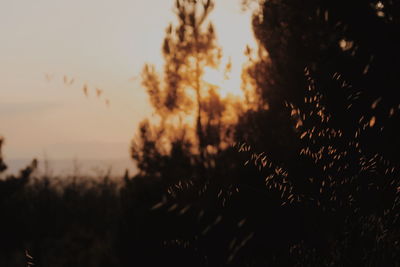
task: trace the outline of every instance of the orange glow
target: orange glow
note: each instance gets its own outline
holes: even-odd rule
[[[221,97],[225,98],[229,95],[237,96],[239,97],[243,97],[243,92],[241,89],[241,70],[236,68],[229,73],[225,73],[219,69],[210,68],[209,66],[204,69],[204,73],[203,80],[207,83],[216,86]]]
[[[164,62],[161,49],[166,27],[171,22],[177,23],[173,11],[174,0],[156,1],[139,0],[115,2],[88,0],[73,4],[66,0],[55,1],[45,0],[31,1],[6,1],[4,8],[0,10],[0,30],[5,41],[0,43],[0,70],[3,74],[0,80],[0,132],[8,142],[3,153],[10,159],[42,157],[44,150],[50,159],[70,159],[74,157],[92,159],[100,157],[109,158],[129,158],[128,149],[132,136],[140,121],[149,116],[152,112],[145,89],[140,86],[139,79],[131,80],[132,76],[138,77],[144,64],[148,62],[156,65],[157,69],[162,70]],[[251,27],[251,12],[241,12],[240,0],[217,0],[209,19],[214,24],[218,43],[222,48],[223,57],[220,69],[205,69],[204,81],[219,87],[221,96],[242,96],[241,85],[241,68],[246,59],[243,53],[247,44],[256,47]],[[224,68],[230,57],[233,67],[225,79]],[[83,96],[86,90],[88,97]],[[87,88],[82,87],[87,82]],[[100,150],[108,153],[99,153]]]
[[[229,0],[220,0],[222,1],[217,1],[216,8],[210,16],[210,19],[216,27],[217,39],[218,44],[222,47],[223,58],[219,69],[205,68],[203,80],[220,88],[220,95],[223,97],[230,95],[243,98],[244,94],[241,88],[241,77],[243,64],[248,60],[244,54],[247,44],[251,47],[257,47],[257,45],[251,27],[251,16],[252,12],[242,12],[240,8],[239,1],[235,3]],[[225,66],[229,61],[231,64],[231,68],[229,72],[225,73]]]

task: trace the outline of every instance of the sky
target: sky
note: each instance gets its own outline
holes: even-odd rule
[[[156,64],[161,71],[162,63],[161,46],[167,24],[175,19],[172,9],[174,0],[37,0],[33,1],[19,0],[0,0],[0,134],[6,141],[3,151],[5,160],[39,158],[45,158],[54,160],[69,159],[97,159],[101,160],[130,159],[129,147],[139,122],[152,113],[145,90],[140,83],[139,75],[143,65],[147,62]],[[210,16],[215,25],[219,43],[222,45],[225,59],[232,57],[233,69],[231,82],[239,86],[241,65],[245,59],[243,52],[246,45],[256,46],[251,29],[251,16],[250,11],[242,13],[239,0],[216,0],[216,8]],[[88,98],[82,92],[85,85],[88,91]],[[96,88],[102,91],[99,98],[96,94]]]

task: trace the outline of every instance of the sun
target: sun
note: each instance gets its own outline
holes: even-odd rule
[[[244,93],[241,88],[242,86],[242,73],[243,65],[248,62],[248,58],[245,54],[246,47],[257,47],[258,45],[252,30],[253,13],[250,9],[244,12],[241,8],[239,1],[235,4],[230,0],[219,0],[215,10],[210,15],[210,19],[215,27],[217,35],[217,43],[222,47],[223,57],[219,68],[215,68],[207,67],[203,69],[204,73],[203,80],[218,87],[220,96],[224,98],[230,96],[238,97],[244,99]],[[225,66],[229,61],[231,65],[230,73],[225,73]],[[228,31],[226,25],[231,25]]]
[[[218,90],[219,95],[224,98],[230,96],[239,97],[243,97],[243,92],[241,89],[241,82],[242,84],[241,75],[241,70],[233,67],[228,73],[220,69],[213,68],[209,67],[205,67],[203,77],[204,82],[216,86]]]

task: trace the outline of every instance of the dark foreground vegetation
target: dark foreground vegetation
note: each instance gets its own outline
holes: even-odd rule
[[[342,266],[400,266],[400,232],[399,223],[400,191],[399,168],[400,102],[396,92],[400,87],[400,24],[400,7],[396,1],[317,1],[270,0],[260,4],[260,9],[254,13],[253,26],[260,48],[245,51],[250,59],[243,72],[245,101],[219,97],[218,87],[202,82],[202,71],[206,66],[218,67],[221,50],[218,46],[212,24],[207,24],[207,17],[214,4],[210,1],[175,1],[179,24],[167,28],[163,51],[166,64],[161,76],[150,64],[143,69],[143,84],[159,119],[157,123],[143,122],[132,144],[132,156],[140,171],[133,177],[126,176],[121,183],[112,182],[108,177],[93,183],[79,176],[60,181],[53,177],[35,177],[36,160],[17,176],[4,177],[0,182],[0,266],[23,266],[32,255],[36,266]],[[0,172],[7,168],[0,158]],[[185,116],[192,116],[192,122],[184,122]]]

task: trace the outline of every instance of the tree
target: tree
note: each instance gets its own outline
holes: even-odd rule
[[[0,173],[7,169],[7,165],[4,163],[2,155],[2,147],[4,140],[0,135]]]
[[[227,118],[226,114],[233,112],[230,108],[233,104],[231,100],[221,98],[218,92],[218,87],[203,80],[205,67],[219,68],[222,50],[217,44],[216,35],[213,24],[206,19],[214,7],[214,2],[210,0],[197,1],[187,0],[176,0],[174,8],[179,23],[175,26],[171,24],[167,27],[162,49],[165,63],[163,75],[158,74],[155,67],[148,64],[143,68],[142,77],[142,84],[147,90],[152,105],[159,120],[159,124],[151,123],[144,121],[140,127],[140,133],[134,141],[132,148],[132,156],[138,163],[139,168],[145,173],[149,173],[163,169],[160,165],[164,164],[175,152],[187,158],[186,163],[197,167],[196,173],[205,176],[204,170],[212,165],[212,156],[227,147],[228,139],[232,137],[231,128],[233,120]]]
[[[263,83],[253,78],[262,93],[261,98],[268,102],[270,106],[277,106],[281,110],[286,109],[286,103],[291,103],[298,107],[304,106],[303,100],[307,91],[308,83],[303,72],[307,67],[321,91],[326,97],[325,105],[333,114],[331,123],[343,129],[356,127],[360,119],[367,124],[373,117],[377,123],[374,131],[367,132],[365,140],[372,137],[375,141],[368,144],[371,150],[376,150],[397,161],[399,160],[397,151],[392,144],[398,144],[397,138],[399,131],[396,121],[398,101],[395,95],[400,82],[395,68],[389,67],[398,64],[400,56],[397,48],[400,43],[398,37],[399,22],[398,17],[399,4],[395,1],[354,1],[349,4],[347,1],[324,1],[312,0],[297,3],[289,0],[273,0],[262,2],[253,19],[253,28],[260,45],[267,52],[268,57],[258,59],[257,64],[265,64],[264,71],[255,65],[249,68],[250,76],[264,76]],[[383,131],[377,129],[385,124]]]
[[[262,2],[253,19],[253,27],[264,57],[252,60],[247,69],[249,82],[256,88],[256,108],[247,112],[240,122],[244,125],[253,125],[258,127],[246,127],[254,131],[244,135],[254,148],[250,159],[261,169],[266,182],[267,194],[281,202],[273,210],[275,215],[288,210],[282,222],[297,214],[302,218],[294,235],[279,238],[282,246],[266,243],[267,248],[276,248],[275,255],[285,255],[277,261],[281,264],[289,258],[296,264],[313,265],[392,265],[398,261],[398,249],[390,241],[398,236],[396,208],[399,204],[399,181],[397,177],[399,170],[399,102],[395,90],[400,84],[396,66],[400,63],[398,31],[400,27],[399,22],[398,3],[394,1],[308,1],[273,0]],[[280,152],[284,147],[279,144],[283,138],[291,151],[282,156]],[[285,233],[289,230],[279,226],[275,231]],[[286,127],[264,127],[278,124]]]

